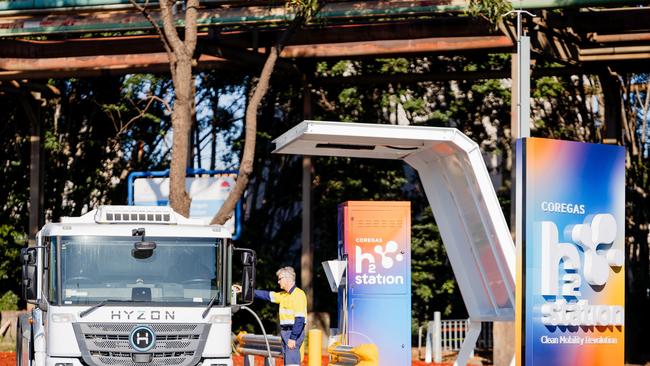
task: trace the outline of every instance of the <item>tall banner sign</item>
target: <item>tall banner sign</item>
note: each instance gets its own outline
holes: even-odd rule
[[[374,343],[379,349],[379,366],[411,365],[411,283],[410,202],[392,201],[349,201],[339,205],[339,259],[347,259],[348,264],[346,278],[347,298],[339,296],[339,311],[348,315],[348,337],[350,345],[357,346],[361,344]]]
[[[591,365],[624,365],[625,276],[624,222],[625,198],[625,155],[623,147],[535,138],[525,138],[517,141],[517,203],[519,207],[517,221],[517,310],[516,314],[517,336],[517,365],[552,365],[556,366]]]

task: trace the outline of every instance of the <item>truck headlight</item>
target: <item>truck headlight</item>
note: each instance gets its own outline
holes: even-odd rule
[[[52,316],[52,322],[57,323],[65,323],[74,322],[75,318],[74,314],[66,313],[53,313]],[[63,363],[62,363],[60,365],[68,365]]]

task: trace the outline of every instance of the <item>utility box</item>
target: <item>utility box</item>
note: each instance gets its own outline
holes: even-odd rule
[[[349,345],[356,346],[366,343],[374,343],[379,349],[379,366],[411,365],[411,237],[410,202],[392,201],[349,201],[339,205],[338,216],[338,251],[340,260],[347,260],[347,272],[344,280],[347,291],[339,291],[339,318],[341,323],[347,319],[347,324],[338,324]]]

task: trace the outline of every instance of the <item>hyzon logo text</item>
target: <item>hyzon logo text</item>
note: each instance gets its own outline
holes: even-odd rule
[[[546,221],[541,223],[541,293],[547,300],[541,307],[543,324],[551,326],[597,326],[624,325],[624,307],[616,305],[590,305],[587,299],[582,299],[581,287],[583,278],[597,293],[604,289],[610,277],[610,271],[619,271],[625,262],[622,250],[612,248],[617,232],[616,222],[612,214],[597,214],[582,224],[566,227],[572,242],[560,242],[558,228],[554,222]],[[580,248],[583,254],[581,261]]]
[[[384,246],[381,238],[358,238],[354,241],[358,243],[378,243],[373,247],[373,252],[369,253],[364,252],[361,246],[355,244],[355,276],[354,280],[356,284],[383,285],[404,284],[404,276],[400,275],[390,275],[378,273],[377,266],[379,265],[384,269],[391,269],[397,264],[395,263],[404,261],[404,254],[398,251],[398,244],[394,241],[388,241]],[[368,270],[364,272],[364,264]]]

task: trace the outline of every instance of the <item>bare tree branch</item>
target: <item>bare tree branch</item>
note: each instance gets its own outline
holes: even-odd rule
[[[198,12],[199,0],[187,0],[186,6],[185,29],[185,33],[184,42],[186,49],[185,51],[188,53],[188,57],[192,57],[196,47],[197,39],[197,18]]]
[[[646,85],[645,96],[645,102],[643,106],[642,122],[641,137],[641,146],[643,150],[646,146],[647,138],[647,124],[648,110],[650,102],[650,77],[649,77]]]
[[[146,8],[148,4],[148,0],[142,5],[138,4],[135,0],[129,0],[132,5],[139,11],[143,14],[143,15],[150,23],[156,31],[159,36],[160,36],[161,40],[170,60],[172,59],[173,55],[169,42],[164,32],[160,28],[157,23],[149,13]]]
[[[301,11],[295,17],[287,29],[281,35],[275,47],[271,48],[267,59],[263,67],[258,83],[248,104],[245,116],[245,133],[244,148],[240,165],[239,173],[237,177],[235,185],[218,212],[211,221],[211,224],[217,224],[222,225],[232,216],[237,202],[243,195],[253,170],[254,152],[255,154],[257,114],[259,106],[268,89],[270,78],[277,60],[286,42],[299,26],[301,26],[306,19]]]
[[[150,98],[159,102],[164,105],[166,110],[168,114],[171,114],[173,111],[173,109],[167,101],[157,96],[152,95]]]
[[[163,22],[163,30],[165,37],[170,47],[172,52],[178,55],[178,52],[183,52],[185,47],[176,30],[176,26],[174,23],[174,18],[172,9],[173,3],[169,0],[162,0],[159,2],[161,13],[161,18]]]
[[[246,119],[244,147],[238,176],[234,187],[219,211],[212,220],[210,224],[223,224],[230,218],[238,200],[242,195],[249,181],[249,177],[253,170],[253,163],[256,140],[256,134],[257,114],[260,102],[268,90],[269,82],[279,52],[277,47],[273,47],[270,51],[269,55],[261,73],[257,86],[252,96],[246,111]]]

